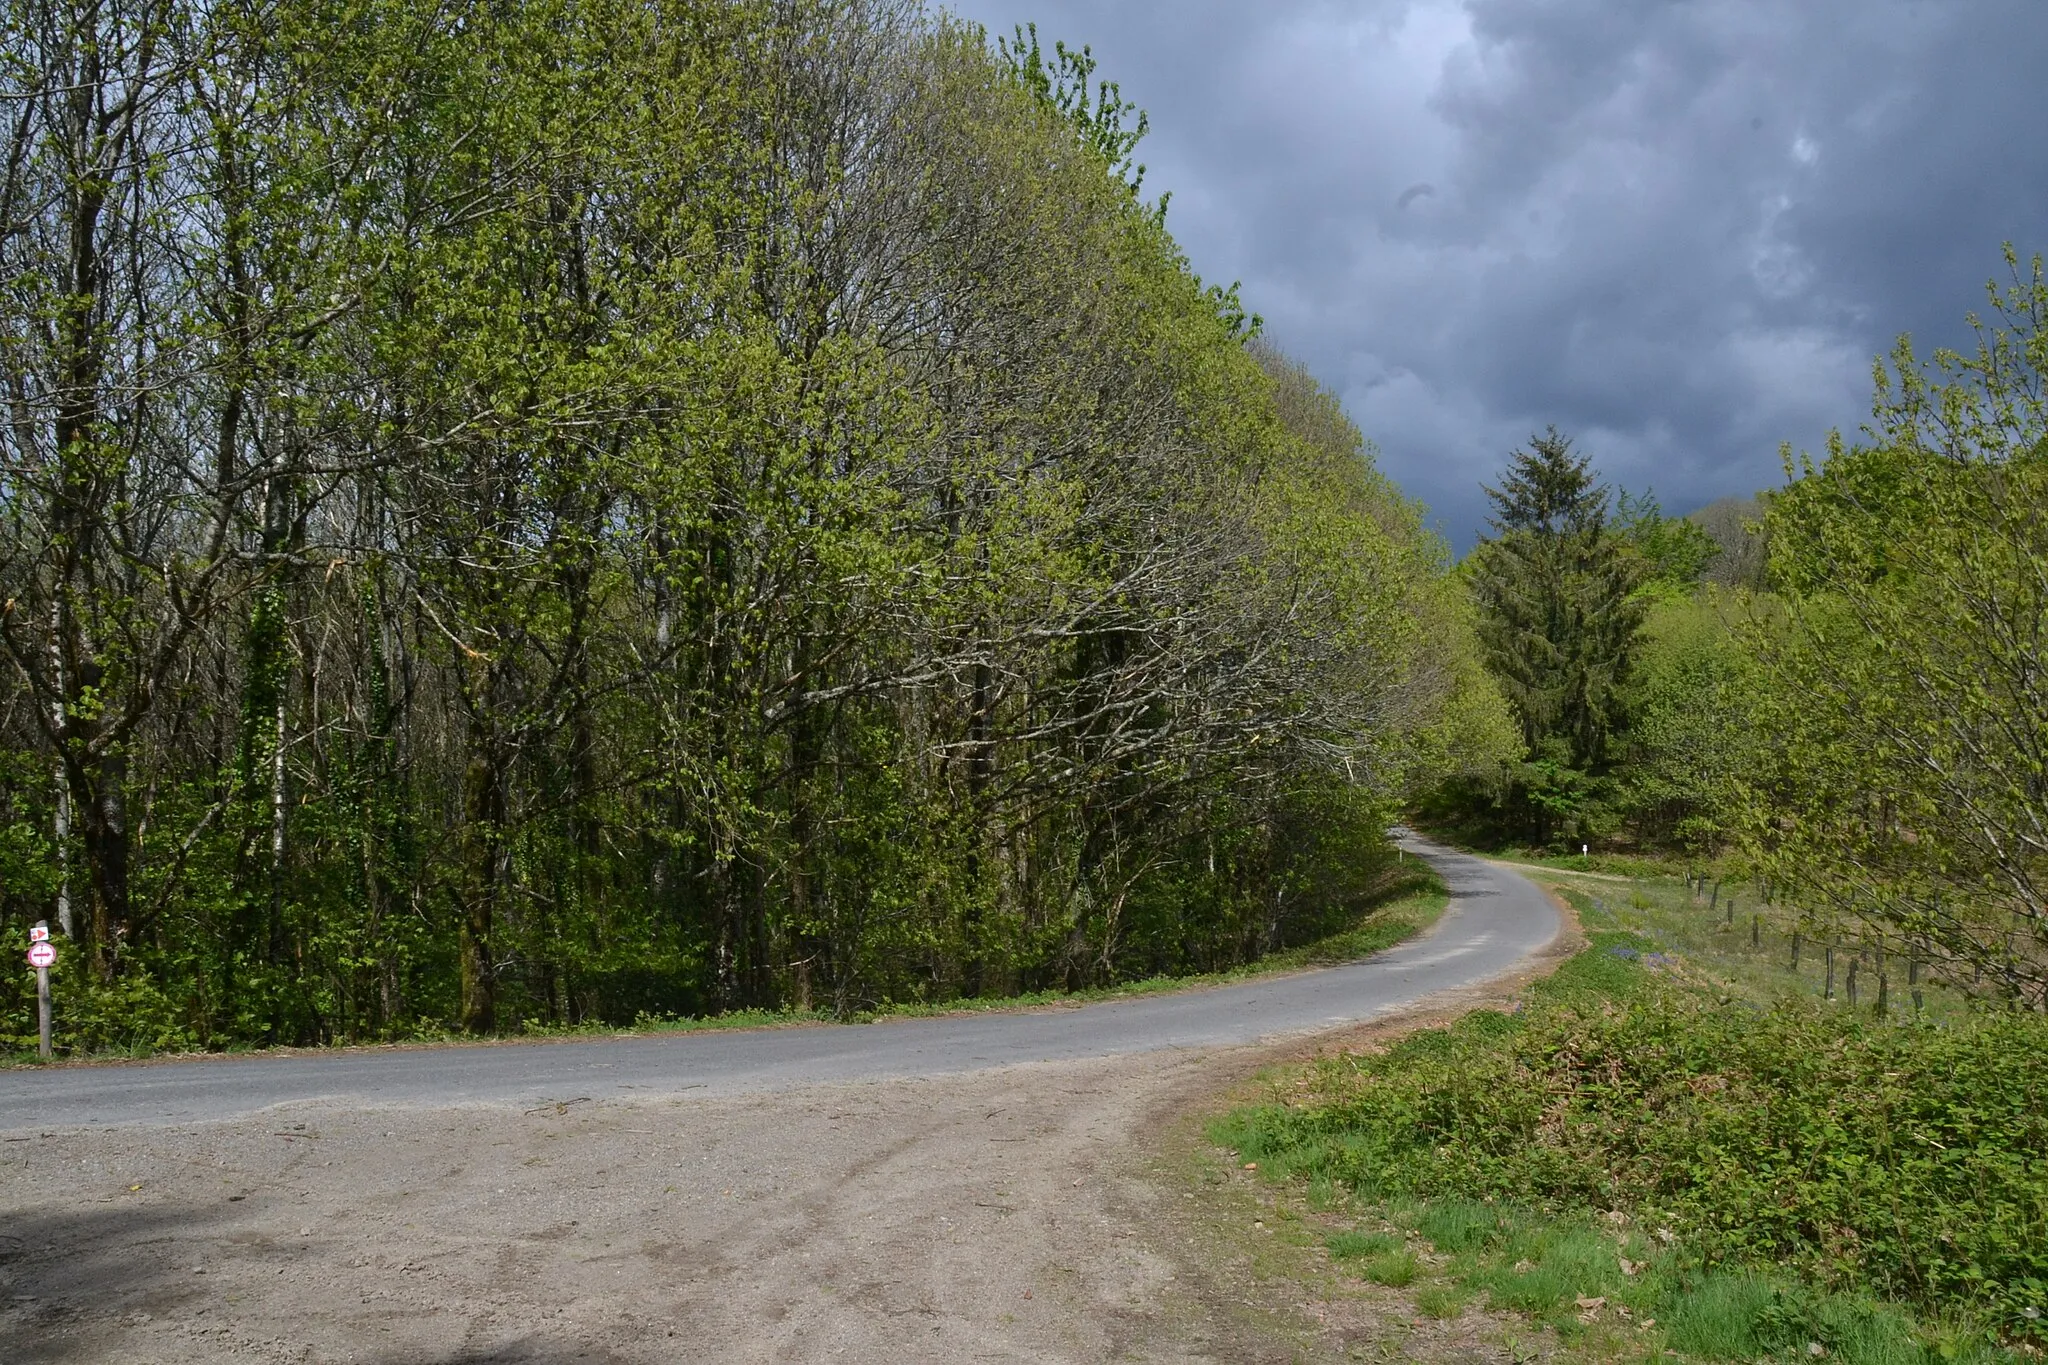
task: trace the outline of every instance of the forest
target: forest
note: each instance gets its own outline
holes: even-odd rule
[[[503,1032],[759,1009],[838,1013],[1228,967],[1357,919],[1388,881],[1395,811],[1454,773],[1499,771],[1521,747],[1451,558],[1326,390],[1270,343],[1237,294],[1193,274],[1134,160],[1145,123],[1083,51],[964,27],[909,0],[550,0],[435,6],[375,0],[0,0],[7,157],[0,195],[0,938],[46,919],[56,932],[59,1048],[140,1051]],[[0,1031],[18,1048],[35,1029],[31,975],[0,973]]]
[[[982,32],[910,0],[542,0],[425,9],[392,0],[0,0],[8,153],[0,203],[0,939],[52,925],[62,1047],[140,1051],[512,1032],[763,1009],[837,1015],[1232,968],[1355,924],[1391,887],[1395,818],[1486,847],[1643,854],[1752,877],[1817,933],[1852,932],[2008,1001],[2048,1006],[2048,700],[2042,696],[2048,283],[2013,251],[1975,354],[1897,352],[1877,367],[1872,423],[1815,461],[1786,452],[1784,486],[1681,516],[1606,483],[1555,427],[1509,459],[1487,536],[1459,563],[1325,388],[1270,340],[1240,294],[1193,272],[1137,159],[1147,122],[1083,49]],[[33,1037],[32,981],[0,973],[0,1043]]]
[[[1942,349],[1923,361],[1907,337],[1875,365],[1872,416],[1856,440],[1833,434],[1820,461],[1784,450],[1785,484],[1750,499],[1726,499],[1686,518],[1666,517],[1652,495],[1615,494],[1555,427],[1514,454],[1497,489],[1491,531],[1458,568],[1470,591],[1484,657],[1521,731],[1521,754],[1495,766],[1474,763],[1419,799],[1424,821],[1483,847],[1635,854],[1752,879],[1815,940],[1847,935],[2005,1003],[2048,1011],[2048,690],[2048,525],[2048,276],[2007,246],[2005,281],[1992,281],[1971,354]]]

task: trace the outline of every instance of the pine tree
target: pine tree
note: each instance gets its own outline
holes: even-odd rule
[[[1485,489],[1496,510],[1489,523],[1497,535],[1481,542],[1471,570],[1487,661],[1518,716],[1531,757],[1521,791],[1540,839],[1550,834],[1556,818],[1578,813],[1591,781],[1605,773],[1611,739],[1624,723],[1621,700],[1646,609],[1636,594],[1641,562],[1608,524],[1609,492],[1554,425],[1515,454],[1500,487]]]

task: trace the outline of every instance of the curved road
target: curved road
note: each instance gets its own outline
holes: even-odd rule
[[[544,1043],[199,1059],[167,1063],[0,1071],[0,1130],[172,1124],[235,1118],[280,1103],[423,1106],[518,1104],[692,1092],[713,1095],[785,1090],[820,1083],[897,1079],[959,1073],[1014,1064],[1250,1043],[1380,1018],[1430,995],[1505,975],[1557,937],[1561,918],[1543,893],[1519,874],[1407,835],[1402,843],[1438,868],[1454,894],[1450,907],[1432,932],[1358,963],[1217,987],[1067,1008],[894,1020],[865,1026],[788,1028]]]

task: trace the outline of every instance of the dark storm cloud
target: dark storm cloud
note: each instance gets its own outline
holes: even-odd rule
[[[1147,190],[1174,192],[1170,222],[1201,272],[1238,279],[1276,338],[1340,392],[1398,480],[1432,506],[1461,546],[1484,515],[1478,487],[1530,431],[1553,421],[1574,434],[1608,477],[1682,508],[1777,482],[1779,441],[1815,448],[1831,425],[1853,429],[1867,414],[1870,358],[1908,329],[1926,346],[1967,342],[1963,325],[2009,238],[2024,252],[2048,249],[2048,4],[2040,0],[1393,0],[1356,3],[1222,0],[956,0],[955,11],[1000,31],[1036,19],[1044,38],[1092,44],[1106,74],[1152,114]]]

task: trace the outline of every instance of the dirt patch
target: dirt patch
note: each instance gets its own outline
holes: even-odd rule
[[[382,1110],[292,1106],[224,1125],[60,1133],[0,1145],[0,1333],[8,1360],[485,1362],[739,1360],[1284,1360],[1294,1356],[1182,1283],[1182,1266],[1206,1255],[1165,1230],[1185,1220],[1146,1170],[1150,1117],[1205,1086],[1202,1057],[1186,1054],[1019,1067],[941,1080],[838,1086],[741,1099],[569,1102],[535,1109]]]

